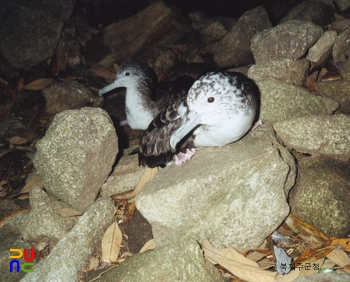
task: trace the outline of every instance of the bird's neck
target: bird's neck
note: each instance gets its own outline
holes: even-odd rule
[[[145,130],[154,117],[157,111],[156,106],[150,97],[151,93],[147,88],[142,91],[136,87],[128,87],[126,91],[125,105],[127,121],[131,128],[136,129],[140,129]]]

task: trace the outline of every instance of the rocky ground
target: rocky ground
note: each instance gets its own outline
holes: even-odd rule
[[[11,20],[2,22],[0,57],[1,116],[0,135],[2,145],[0,155],[1,188],[0,225],[0,275],[4,281],[303,281],[350,281],[349,235],[350,230],[350,1],[270,1],[248,8],[236,17],[210,17],[198,7],[190,11],[159,1],[152,1],[127,15],[104,23],[103,27],[93,24],[94,15],[104,10],[99,6],[86,8],[79,0],[74,10],[71,1],[61,0],[49,5],[44,1],[39,9],[35,4],[24,7],[9,1],[4,2],[2,12],[16,10]],[[120,64],[130,60],[142,61],[152,67],[160,81],[174,80],[182,75],[196,77],[210,70],[227,69],[242,72],[255,81],[261,93],[260,120],[264,123],[237,142],[221,147],[198,148],[197,154],[185,165],[151,169],[138,166],[137,155],[129,155],[137,146],[142,132],[118,125],[125,117],[124,101],[125,89],[117,89],[103,99],[97,96],[98,89],[113,81]],[[36,254],[34,272],[9,273],[9,248],[34,248]]]

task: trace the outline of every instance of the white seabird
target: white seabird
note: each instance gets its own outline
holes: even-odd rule
[[[196,80],[190,89],[187,96],[179,99],[161,111],[150,124],[143,136],[139,148],[139,164],[147,167],[164,166],[175,160],[175,164],[179,165],[191,158],[196,153],[194,148],[202,146],[222,146],[238,140],[242,137],[251,129],[252,125],[258,114],[260,103],[260,93],[258,88],[254,82],[243,74],[236,72],[210,72]]]

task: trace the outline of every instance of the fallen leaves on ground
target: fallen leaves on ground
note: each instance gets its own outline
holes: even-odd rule
[[[0,224],[0,228],[2,228],[6,221],[13,217],[14,216],[18,214],[25,213],[26,213],[30,210],[27,209],[23,209],[25,210],[21,210],[14,212],[7,216],[1,219]]]
[[[117,222],[115,222],[111,225],[110,225],[103,236],[102,241],[102,260],[109,263],[117,262],[120,249],[122,240],[122,233]]]
[[[158,171],[159,171],[159,167],[151,168],[146,167],[144,172],[140,178],[140,179],[134,190],[129,191],[124,193],[113,195],[112,194],[112,198],[116,201],[116,200],[131,199],[135,197],[144,187],[146,183],[153,179],[153,178]]]
[[[23,85],[23,90],[41,90],[45,88],[51,84],[53,80],[54,79],[48,78],[42,78],[31,82],[28,84],[24,86]]]
[[[143,246],[139,252],[139,253],[143,253],[149,250],[152,250],[156,248],[157,246],[157,245],[154,239],[150,239],[152,240],[147,241],[144,246]]]
[[[21,194],[28,193],[29,193],[29,189],[34,185],[38,185],[42,188],[44,187],[44,183],[43,185],[40,175],[37,175],[35,176],[26,183],[26,185],[22,188],[21,193]]]
[[[261,269],[257,263],[245,257],[233,248],[229,247],[224,249],[218,249],[213,247],[208,240],[205,240],[202,245],[205,257],[209,261],[214,264],[219,264],[236,276],[247,281],[258,282],[262,282],[275,281],[276,273],[269,271]]]
[[[17,136],[13,136],[15,137],[11,137],[9,141],[11,143],[9,144],[18,145],[22,145],[26,143],[27,143],[27,139],[23,137]]]
[[[260,248],[246,251],[241,254],[232,247],[221,249],[213,247],[207,239],[202,244],[205,258],[212,263],[225,269],[221,271],[227,271],[236,277],[233,282],[244,280],[249,282],[262,281],[270,281],[287,282],[292,281],[299,276],[304,276],[326,271],[346,272],[350,273],[350,259],[349,254],[345,252],[349,250],[350,238],[330,238],[313,226],[303,221],[294,215],[290,215],[282,226],[268,238]],[[271,247],[275,249],[277,244],[279,248],[284,248],[286,255],[290,256],[293,260],[290,266],[291,270],[288,274],[279,274],[275,271],[276,267],[276,254],[272,255]]]
[[[63,208],[59,210],[60,214],[64,217],[70,218],[69,217],[81,216],[82,214],[82,213],[74,209],[70,208]]]

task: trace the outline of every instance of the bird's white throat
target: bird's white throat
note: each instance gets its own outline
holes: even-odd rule
[[[152,120],[154,116],[152,113],[150,105],[154,104],[147,95],[142,96],[142,94],[138,91],[136,87],[128,87],[126,91],[125,104],[125,108],[126,116],[129,126],[134,129],[142,129],[142,130],[146,129]]]

